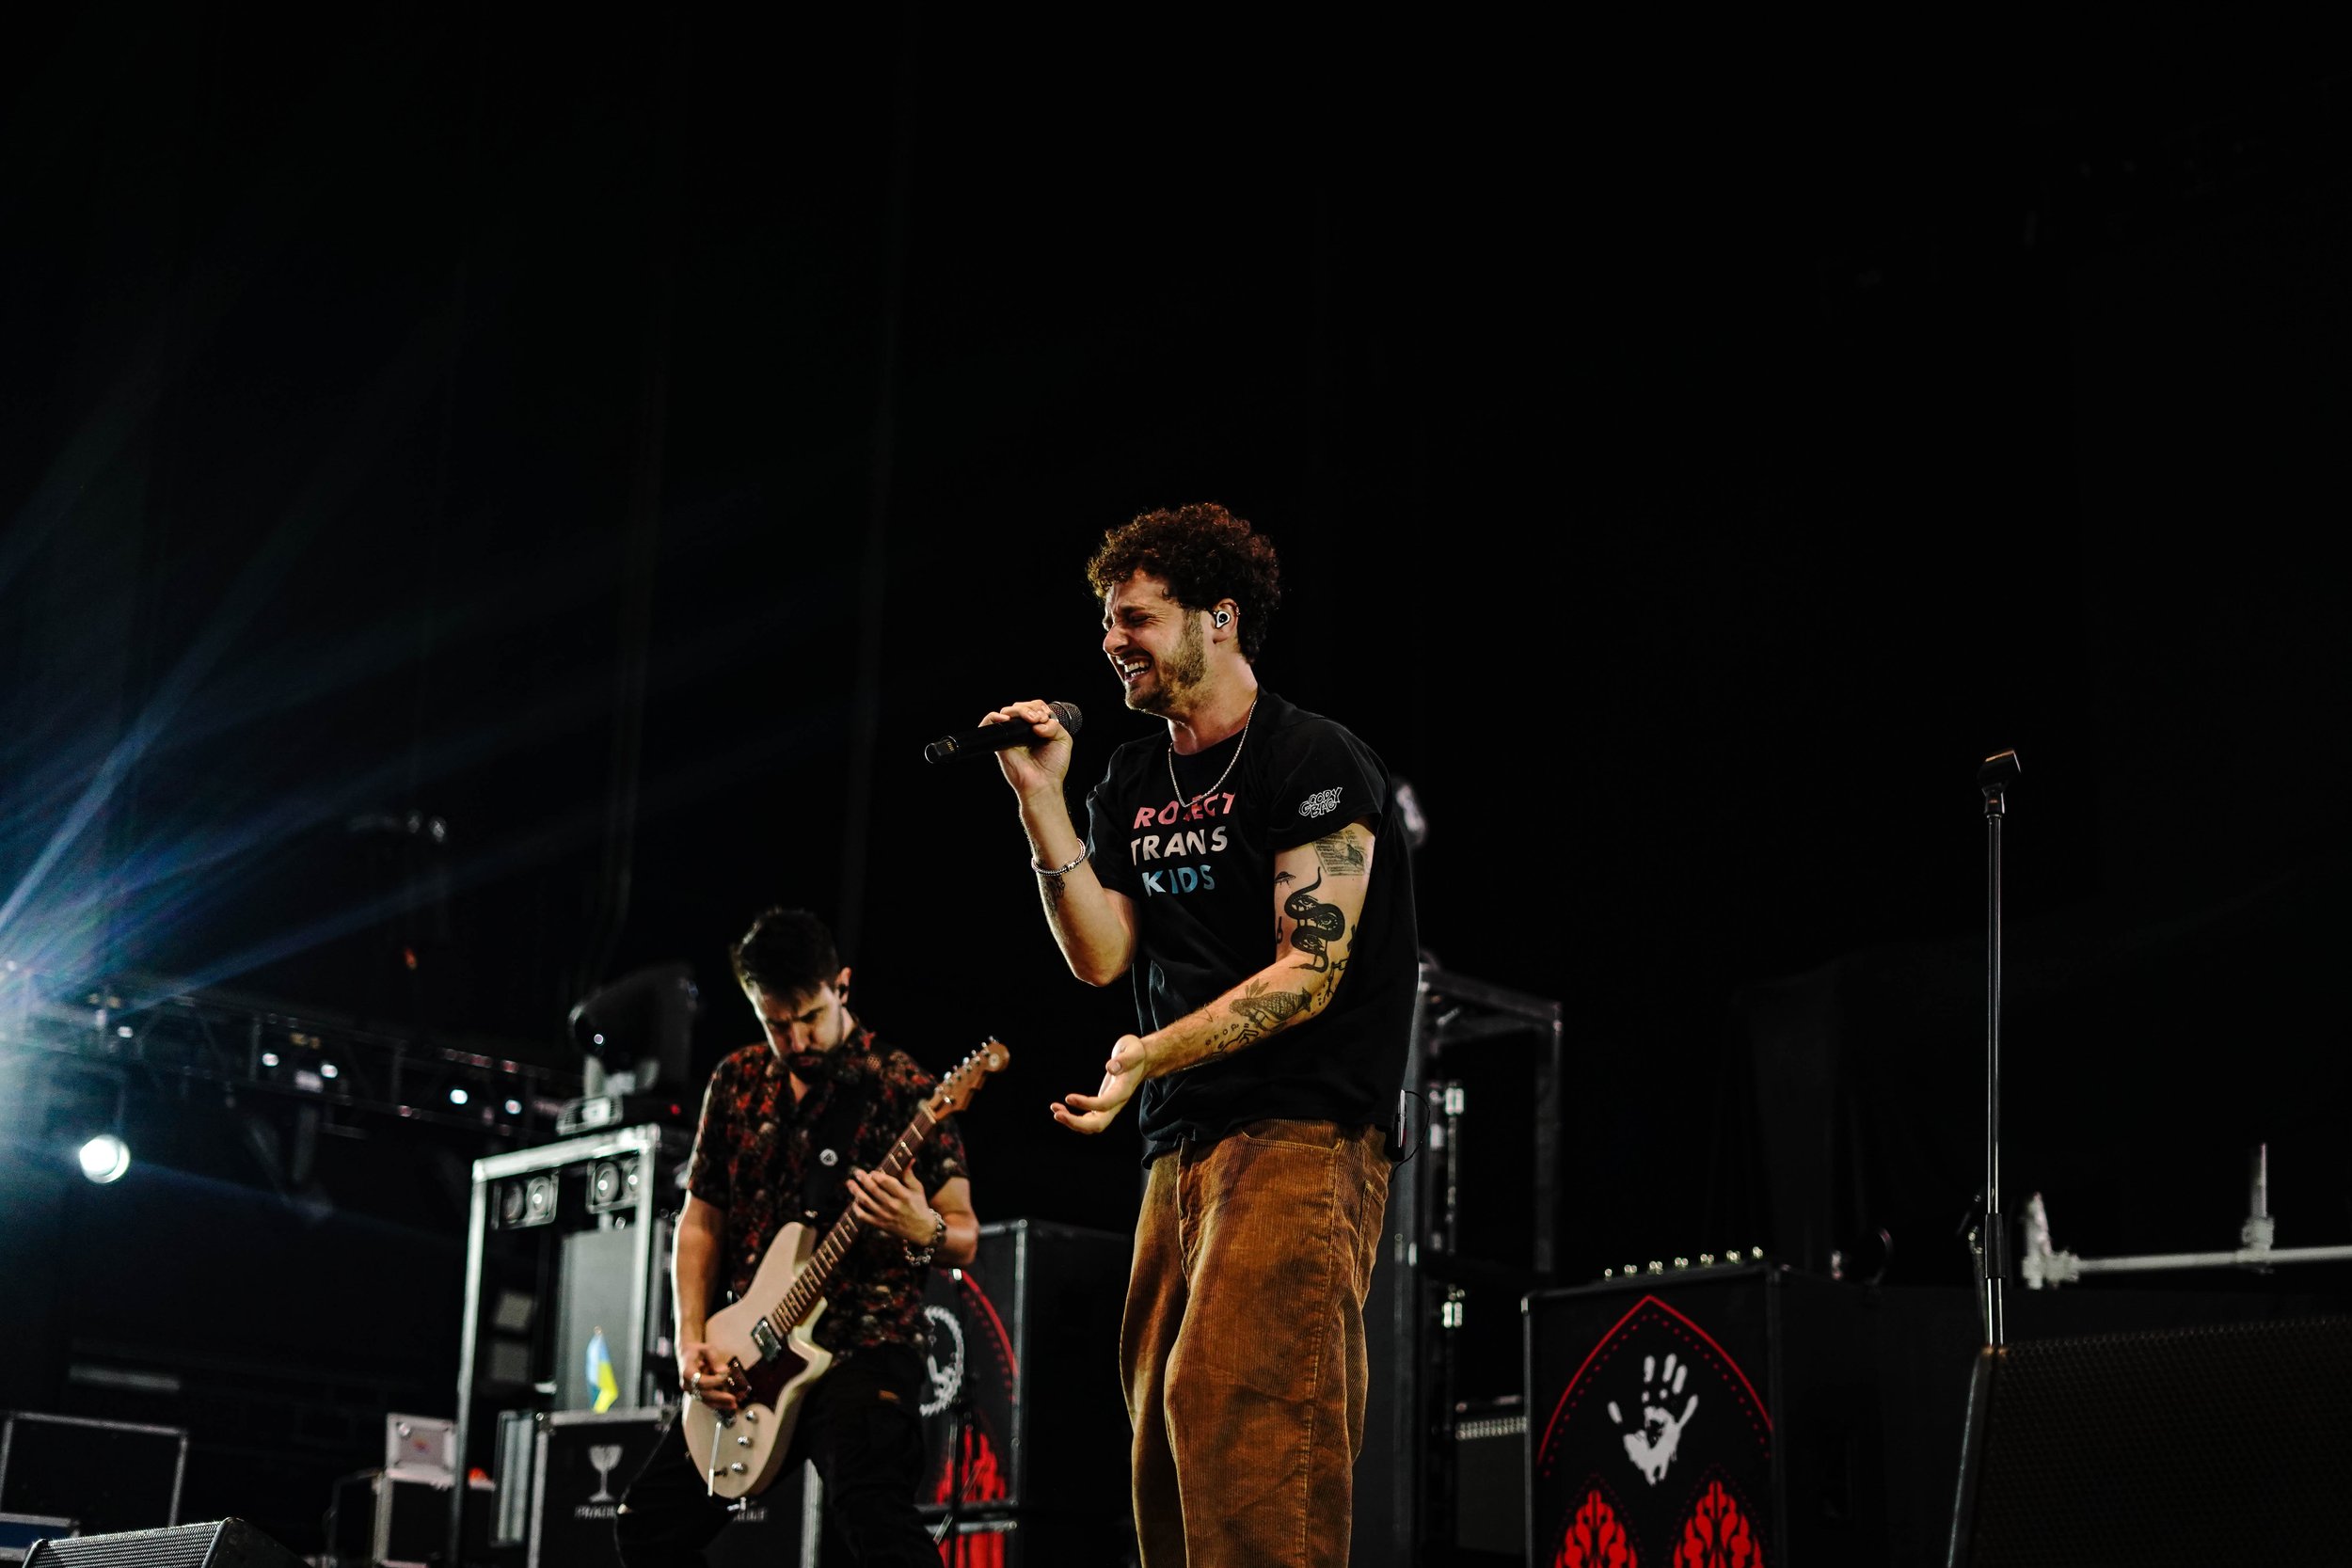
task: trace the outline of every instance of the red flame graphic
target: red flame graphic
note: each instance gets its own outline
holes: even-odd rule
[[[1673,1555],[1672,1568],[1762,1568],[1763,1554],[1737,1503],[1719,1481],[1713,1481],[1697,1503]]]
[[[1638,1559],[1622,1527],[1599,1491],[1595,1488],[1580,1507],[1551,1568],[1638,1568]]]
[[[1008,1497],[1008,1485],[993,1447],[985,1433],[967,1423],[962,1430],[962,1471],[965,1481],[963,1502],[974,1503],[1002,1500]],[[946,1504],[959,1467],[952,1462],[941,1465],[930,1500],[934,1504]]]
[[[946,1568],[1005,1568],[1006,1535],[998,1531],[986,1531],[966,1535],[959,1534],[940,1543],[942,1560]]]

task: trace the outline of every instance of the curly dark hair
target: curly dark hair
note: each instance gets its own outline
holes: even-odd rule
[[[1139,571],[1166,581],[1170,596],[1188,610],[1200,610],[1229,597],[1239,607],[1242,653],[1253,664],[1259,657],[1280,596],[1279,565],[1273,545],[1248,523],[1214,502],[1148,512],[1107,532],[1087,567],[1089,585],[1099,600]]]
[[[838,975],[841,966],[833,937],[823,923],[810,911],[775,907],[763,911],[740,939],[730,945],[729,956],[738,982],[747,990],[755,988],[771,996],[787,999],[808,996]]]

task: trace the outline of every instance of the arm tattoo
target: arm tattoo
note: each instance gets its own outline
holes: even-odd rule
[[[1041,894],[1050,918],[1058,916],[1066,895],[1064,879],[1060,877],[1040,877]]]
[[[1234,1044],[1246,1043],[1266,1035],[1307,1008],[1310,1000],[1307,992],[1272,991],[1265,981],[1252,982],[1244,995],[1229,1003],[1229,1010],[1245,1021],[1240,1028],[1216,1041],[1211,1050],[1220,1053]]]
[[[1366,875],[1366,863],[1362,847],[1343,832],[1313,841],[1312,846],[1325,874],[1341,878],[1360,877]]]
[[[1284,904],[1284,912],[1295,923],[1289,938],[1290,944],[1310,957],[1310,971],[1322,974],[1330,967],[1329,943],[1342,941],[1347,932],[1344,915],[1337,906],[1318,900],[1313,895],[1325,879],[1319,874],[1316,879],[1291,895]]]
[[[1312,1001],[1315,1011],[1321,1011],[1337,993],[1341,980],[1350,961],[1344,958],[1332,958],[1328,964],[1329,980],[1319,996]]]

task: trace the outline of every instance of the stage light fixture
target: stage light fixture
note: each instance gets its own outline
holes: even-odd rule
[[[519,1100],[510,1099],[504,1102],[504,1110],[508,1116],[517,1116],[521,1114],[522,1107]]]
[[[261,1057],[262,1065],[265,1068],[274,1069],[279,1065],[280,1059],[278,1053],[274,1052],[264,1052]]]
[[[323,1062],[319,1069],[321,1077],[331,1080],[339,1076],[340,1070],[336,1064],[329,1062]]]
[[[110,1184],[126,1173],[131,1164],[130,1150],[124,1141],[116,1133],[108,1132],[91,1137],[81,1146],[78,1156],[83,1174],[95,1184]]]
[[[469,1098],[467,1090],[462,1087],[453,1087],[448,1091],[450,1101],[453,1105],[462,1106],[468,1103]]]

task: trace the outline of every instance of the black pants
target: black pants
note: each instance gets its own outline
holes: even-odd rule
[[[929,1382],[923,1361],[911,1347],[894,1345],[858,1351],[812,1386],[803,1408],[786,1464],[814,1463],[823,1486],[823,1568],[938,1568],[940,1555],[914,1511],[926,1456],[918,1405]],[[704,1548],[729,1523],[728,1504],[709,1493],[699,1465],[675,1429],[664,1435],[623,1497],[614,1527],[620,1556],[627,1568],[702,1568]]]

